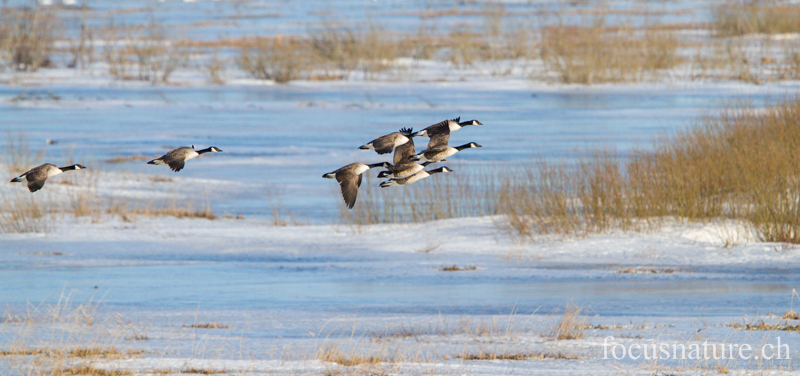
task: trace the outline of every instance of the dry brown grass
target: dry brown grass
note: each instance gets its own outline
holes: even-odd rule
[[[189,328],[213,329],[229,329],[230,327],[229,325],[221,324],[217,322],[212,322],[208,323],[201,323],[188,325],[184,325],[184,327]]]
[[[105,39],[115,42],[106,44],[103,54],[104,59],[108,65],[109,74],[120,80],[135,80],[148,81],[154,84],[159,83],[167,83],[170,77],[178,67],[186,64],[189,54],[186,44],[168,39],[163,25],[153,20],[144,27],[132,27],[118,26],[112,22],[103,29]]]
[[[435,220],[461,217],[493,215],[498,213],[495,197],[500,170],[483,170],[476,168],[450,165],[455,172],[440,176],[436,175],[409,186],[402,187],[378,188],[378,184],[372,177],[365,174],[355,207],[351,211],[344,206],[338,187],[333,192],[340,207],[341,218],[348,224],[356,226],[380,223],[415,223]]]
[[[60,28],[60,22],[55,12],[51,9],[35,7],[31,9],[25,8],[16,9],[3,6],[0,10],[0,66],[23,71],[34,71],[40,68],[50,66],[57,32]]]
[[[55,369],[48,373],[50,376],[125,376],[134,375],[134,372],[130,370],[118,369],[109,370],[100,368],[96,368],[92,366],[82,365],[83,366],[78,366]]]
[[[664,268],[624,268],[622,269],[618,269],[614,271],[615,273],[628,274],[668,274],[684,272],[682,269]]]
[[[759,33],[769,34],[788,33],[795,33],[800,32],[800,7],[780,0],[739,0],[737,1],[727,2],[714,8],[712,25],[717,35],[725,37]]]
[[[674,67],[681,62],[677,54],[678,42],[669,30],[662,29],[656,24],[642,31],[627,26],[617,27],[606,26],[603,18],[594,18],[579,26],[558,25],[542,28],[541,33],[541,57],[546,68],[556,73],[562,83],[577,83],[590,84],[595,83],[637,81],[660,78],[659,73]]]
[[[572,304],[566,306],[563,315],[559,322],[553,330],[552,335],[556,340],[566,340],[579,339],[583,338],[587,320],[585,316],[581,314],[581,308]]]
[[[470,271],[477,270],[477,266],[472,266],[460,267],[456,265],[449,265],[451,266],[447,266],[441,267],[437,270],[450,272],[459,271]]]
[[[34,196],[24,188],[22,188],[9,194],[4,194],[0,200],[0,233],[26,233],[30,232],[39,233],[52,231],[55,226],[54,218],[48,213],[54,212],[55,205],[49,196],[41,194]]]
[[[559,359],[576,360],[580,359],[579,356],[567,354],[560,352],[556,353],[546,352],[534,352],[512,353],[502,353],[482,351],[481,352],[459,355],[455,357],[466,360],[530,360]]]
[[[800,324],[792,325],[788,324],[788,322],[774,324],[770,324],[763,321],[764,320],[760,320],[753,323],[733,323],[728,325],[732,328],[739,330],[767,331],[800,331]]]
[[[254,78],[266,80],[273,80],[279,83],[283,83],[293,80],[309,78],[314,67],[314,57],[306,41],[297,38],[285,37],[271,39],[263,38],[250,45],[242,46],[238,61],[238,65]]]
[[[146,202],[135,202],[127,201],[123,202],[117,201],[109,204],[106,210],[106,214],[119,215],[123,220],[130,221],[134,221],[136,216],[140,215],[149,216],[171,216],[177,218],[201,218],[213,220],[218,217],[210,210],[210,203],[199,207],[194,204],[190,201],[185,201],[178,203],[175,199],[167,203]]]
[[[781,102],[763,110],[743,105],[735,106],[702,120],[699,124],[656,142],[652,149],[635,151],[626,161],[617,160],[613,152],[593,153],[592,157],[580,159],[576,166],[541,161],[524,176],[509,177],[498,195],[498,208],[506,215],[505,230],[522,241],[543,234],[576,235],[613,230],[642,230],[658,224],[667,217],[690,221],[709,221],[722,218],[749,221],[759,230],[761,240],[790,243],[800,243],[800,209],[795,192],[799,190],[800,179],[796,168],[800,159],[795,151],[800,145],[800,98]]]
[[[0,328],[5,338],[5,344],[0,356],[4,358],[4,365],[9,367],[13,374],[62,376],[77,375],[131,375],[132,371],[101,368],[92,365],[96,362],[106,362],[110,360],[128,359],[147,353],[140,350],[130,350],[120,349],[116,344],[118,337],[116,332],[109,323],[109,317],[98,314],[98,304],[91,299],[81,304],[73,302],[71,294],[62,293],[56,303],[36,306],[29,305],[24,312],[14,313],[8,308]]]
[[[377,356],[362,356],[355,354],[343,352],[337,345],[328,345],[318,350],[315,358],[321,361],[334,363],[348,367],[362,365],[372,365],[384,362],[385,360]]]

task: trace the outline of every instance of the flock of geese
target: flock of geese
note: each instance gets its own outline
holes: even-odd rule
[[[454,147],[448,145],[450,134],[466,126],[472,126],[483,125],[477,120],[461,122],[460,117],[450,120],[446,120],[430,126],[418,132],[413,132],[413,128],[403,128],[396,132],[382,136],[358,148],[365,150],[373,150],[379,154],[387,154],[394,150],[393,163],[381,162],[372,164],[356,163],[349,164],[329,173],[324,174],[323,178],[335,179],[339,182],[344,202],[350,210],[355,206],[358,190],[362,181],[362,174],[373,168],[382,167],[388,170],[379,172],[378,177],[389,179],[380,183],[380,187],[385,188],[395,186],[406,186],[437,173],[454,171],[445,166],[430,170],[423,169],[430,164],[444,161],[449,157],[462,150],[470,148],[478,148],[483,146],[473,142]],[[413,137],[426,137],[430,139],[426,150],[416,154]]]
[[[483,125],[477,120],[461,122],[459,118],[442,121],[415,133],[412,128],[403,128],[398,131],[377,138],[358,148],[365,150],[373,150],[381,155],[390,153],[394,150],[393,161],[370,164],[351,163],[332,172],[324,174],[323,178],[336,179],[340,186],[344,202],[350,210],[355,206],[358,190],[362,181],[362,174],[373,168],[382,167],[387,169],[378,173],[378,178],[388,178],[380,183],[380,187],[406,186],[438,173],[453,171],[446,166],[425,171],[425,166],[433,163],[444,162],[447,158],[464,149],[483,147],[473,142],[454,147],[448,145],[450,134],[466,126]],[[86,169],[83,165],[77,164],[61,167],[49,163],[45,163],[30,170],[11,180],[12,183],[27,181],[27,186],[31,193],[43,189],[46,179],[68,171]],[[191,147],[181,147],[170,151],[161,157],[151,160],[147,164],[166,166],[176,172],[183,169],[187,161],[206,153],[223,152],[218,148],[213,146],[196,151],[193,144]],[[413,137],[429,137],[427,149],[419,153],[415,151]]]

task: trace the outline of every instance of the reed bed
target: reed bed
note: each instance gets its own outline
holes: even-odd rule
[[[783,101],[763,110],[745,105],[734,106],[689,128],[656,142],[652,148],[635,151],[629,158],[622,160],[612,151],[596,151],[573,165],[544,160],[535,165],[525,175],[507,180],[498,195],[500,212],[507,216],[503,227],[512,235],[522,240],[545,234],[581,236],[591,233],[621,230],[632,231],[650,228],[666,219],[707,222],[721,219],[747,221],[757,228],[763,241],[800,243],[800,210],[799,206],[800,177],[796,168],[800,161],[795,152],[800,142],[800,98]]]
[[[578,15],[569,7],[524,15],[508,11],[502,5],[492,4],[466,13],[476,21],[443,25],[437,21],[453,12],[421,12],[419,26],[413,30],[386,31],[379,22],[352,23],[323,20],[305,34],[287,35],[264,35],[203,41],[175,37],[186,29],[163,25],[153,13],[144,24],[125,25],[117,23],[107,14],[107,20],[88,18],[100,14],[86,8],[69,10],[46,7],[18,8],[0,7],[0,67],[28,71],[59,65],[84,70],[96,61],[103,61],[109,75],[118,80],[139,80],[159,84],[169,84],[171,76],[179,69],[198,69],[206,74],[209,82],[224,84],[223,72],[235,67],[254,78],[284,83],[296,80],[345,80],[355,78],[392,80],[416,77],[408,73],[418,65],[407,62],[430,59],[448,62],[453,70],[469,69],[488,75],[520,75],[539,80],[586,84],[613,82],[631,82],[671,79],[689,66],[690,79],[737,80],[754,83],[776,80],[794,80],[800,77],[800,42],[791,38],[770,38],[777,34],[797,33],[800,28],[800,5],[776,0],[741,1],[710,8],[709,22],[683,25],[660,24],[648,11],[607,22],[615,11],[590,6]],[[709,30],[710,34],[682,33],[699,27]]]
[[[627,82],[661,78],[660,72],[674,68],[682,62],[677,52],[680,44],[671,31],[663,29],[656,23],[641,30],[627,26],[615,27],[606,26],[604,18],[595,18],[576,25],[560,24],[543,28],[541,32],[541,58],[547,70],[555,72],[562,83],[579,83],[586,84],[610,82]]]
[[[792,33],[800,32],[800,7],[786,1],[774,0],[738,0],[724,3],[714,8],[712,24],[717,35],[724,37],[739,36],[758,33],[767,34]]]
[[[20,71],[34,71],[52,64],[52,57],[56,35],[61,27],[60,20],[54,11],[42,8],[9,8],[3,5],[0,9],[0,66]]]
[[[340,212],[345,223],[356,225],[364,225],[382,223],[415,223],[434,220],[463,217],[493,215],[497,213],[494,197],[499,172],[490,170],[469,172],[471,167],[454,165],[454,172],[443,176],[435,175],[410,186],[404,187],[377,188],[378,182],[364,174],[364,178],[357,203],[353,210],[349,210],[340,202]]]

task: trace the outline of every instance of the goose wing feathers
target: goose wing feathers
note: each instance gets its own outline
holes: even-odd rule
[[[409,138],[409,141],[402,145],[396,147],[395,152],[393,158],[393,164],[398,165],[410,162],[409,157],[416,154],[413,139]]]
[[[395,132],[390,134],[380,137],[372,141],[373,149],[379,154],[386,154],[392,152],[395,146],[395,140],[400,134],[399,132]]]
[[[336,172],[336,178],[340,185],[343,198],[349,209],[353,208],[356,201],[358,190],[362,181],[362,175],[357,175],[351,170],[347,170],[343,171]]]
[[[158,159],[162,161],[168,165],[171,170],[177,172],[183,169],[185,165],[187,154],[195,151],[191,148],[187,147],[180,147],[169,152]]]
[[[455,119],[449,120],[445,120],[436,124],[429,126],[424,129],[427,133],[428,137],[438,134],[450,134],[450,122],[453,121],[458,122],[460,119],[460,117]]]
[[[35,192],[39,190],[43,187],[45,183],[44,179],[40,180],[28,180],[27,186],[30,192]]]
[[[437,133],[430,136],[430,140],[427,149],[430,151],[443,149],[447,147],[450,136],[449,128],[446,128],[447,132],[441,133]]]

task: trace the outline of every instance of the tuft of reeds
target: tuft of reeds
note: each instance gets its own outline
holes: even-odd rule
[[[32,196],[26,189],[22,188],[10,194],[4,194],[0,200],[0,233],[42,233],[52,231],[55,226],[55,220],[49,213],[53,211],[54,205],[50,198],[45,195]]]
[[[154,216],[171,216],[177,218],[202,218],[212,220],[218,218],[211,210],[209,202],[202,206],[198,207],[190,201],[185,201],[179,204],[176,200],[172,200],[166,203],[151,202],[131,202],[127,201],[123,202],[118,201],[110,203],[106,210],[106,214],[118,215],[124,220],[129,221],[133,221],[137,215]]]
[[[793,33],[800,32],[800,9],[797,5],[786,2],[771,0],[736,0],[714,7],[712,17],[712,26],[718,36],[726,37],[760,33],[766,34]]]
[[[52,62],[51,57],[54,50],[54,43],[56,34],[60,28],[60,22],[55,12],[49,9],[37,7],[31,8],[11,8],[4,6],[0,8],[0,65],[16,70],[25,71],[34,71],[40,68],[50,66]]]
[[[159,83],[167,83],[169,78],[176,69],[186,63],[189,55],[189,51],[185,44],[168,39],[164,26],[152,18],[150,22],[145,28],[119,27],[112,21],[104,28],[105,38],[115,42],[106,44],[103,53],[104,58],[108,66],[109,74],[119,80],[135,80],[148,81],[154,84]]]
[[[534,352],[512,353],[503,353],[482,351],[484,352],[481,352],[465,354],[456,356],[458,358],[465,360],[530,360],[559,359],[576,360],[580,359],[579,356],[566,354],[561,352],[556,353],[546,352]]]
[[[316,358],[321,361],[334,363],[348,367],[362,365],[374,365],[385,361],[378,356],[369,356],[365,357],[354,354],[350,354],[343,352],[337,345],[328,345],[318,350]]]
[[[243,70],[255,78],[283,83],[293,80],[310,77],[310,71],[313,70],[314,59],[307,42],[297,38],[287,37],[278,37],[273,39],[259,38],[254,42],[241,47],[238,64]]]
[[[581,308],[573,304],[568,304],[565,309],[563,315],[554,329],[551,336],[558,340],[566,340],[579,339],[583,338],[586,325],[586,316],[581,314]]]
[[[612,27],[606,26],[603,17],[596,17],[577,26],[562,24],[541,28],[541,58],[546,68],[556,73],[561,83],[578,83],[587,84],[609,82],[639,81],[650,78],[657,78],[659,72],[675,67],[680,61],[677,52],[679,43],[669,30],[660,29],[659,25],[654,24],[643,30],[638,30],[628,26]]]
[[[451,266],[447,266],[441,267],[437,270],[450,272],[459,271],[470,271],[477,270],[477,266],[472,266],[460,267],[456,265],[449,265]]]
[[[498,170],[483,171],[477,168],[472,172],[468,167],[460,168],[456,166],[453,173],[443,176],[434,176],[409,186],[385,188],[377,188],[378,183],[365,173],[356,205],[352,210],[348,210],[343,204],[337,187],[336,197],[344,222],[353,225],[364,225],[382,223],[415,223],[441,219],[475,216],[497,215],[495,196]]]
[[[728,325],[732,328],[739,330],[767,331],[800,331],[800,324],[792,325],[788,324],[788,322],[774,324],[770,324],[763,321],[764,320],[760,320],[753,323],[733,323]]]

